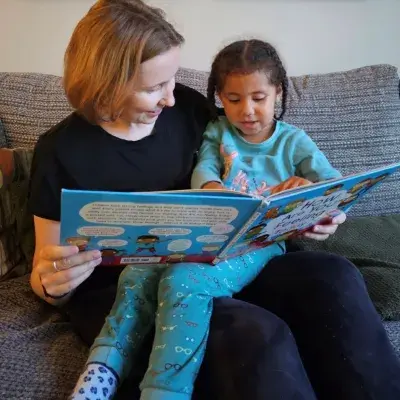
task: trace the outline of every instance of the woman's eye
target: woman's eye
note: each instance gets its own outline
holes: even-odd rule
[[[150,88],[146,90],[148,93],[152,93],[158,91],[162,88],[162,87],[161,83],[160,85],[158,85],[154,87]]]
[[[261,97],[263,98],[254,98],[253,101],[258,102],[264,101],[265,99],[265,97]]]
[[[234,103],[239,103],[240,100],[238,99],[229,99],[229,102]]]

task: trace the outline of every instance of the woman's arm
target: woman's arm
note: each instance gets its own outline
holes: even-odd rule
[[[30,281],[33,291],[40,297],[47,302],[54,305],[61,305],[67,302],[72,295],[74,290],[91,275],[95,267],[101,263],[101,255],[99,251],[94,251],[79,253],[77,246],[59,246],[60,226],[59,222],[45,219],[34,216],[35,234],[36,240],[32,271]]]

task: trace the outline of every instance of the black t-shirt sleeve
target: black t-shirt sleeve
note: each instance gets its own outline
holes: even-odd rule
[[[195,144],[195,148],[199,149],[203,139],[203,134],[207,126],[211,119],[211,109],[205,96],[196,90],[187,86],[177,83],[176,86],[176,94],[177,100],[184,109],[188,119],[190,129],[194,135]]]
[[[45,134],[39,138],[35,148],[32,163],[29,190],[29,208],[31,213],[36,216],[47,219],[56,221],[60,221],[61,191],[60,169],[58,165],[54,143],[54,139],[51,135]]]

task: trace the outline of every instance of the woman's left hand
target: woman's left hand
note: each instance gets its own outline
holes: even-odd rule
[[[312,230],[303,234],[304,237],[307,238],[316,240],[321,241],[325,240],[335,233],[339,225],[344,223],[346,220],[346,213],[341,212],[333,218],[330,223],[321,225],[315,225]]]

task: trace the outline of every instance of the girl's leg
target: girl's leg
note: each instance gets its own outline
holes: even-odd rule
[[[254,278],[263,267],[269,256],[269,251],[258,251],[221,263],[216,266],[205,264],[191,264],[183,263],[172,266],[166,269],[160,280],[158,297],[159,301],[158,307],[154,345],[150,359],[149,368],[141,385],[142,393],[142,399],[158,399],[169,400],[190,399],[193,391],[193,385],[202,361],[208,336],[210,319],[213,305],[213,297],[231,296]]]
[[[380,318],[369,297],[362,277],[358,270],[346,259],[325,253],[309,252],[295,252],[273,259],[254,282],[244,290],[241,298],[246,298],[276,314],[288,324],[295,337],[305,366],[318,398],[322,400],[368,400],[376,399],[395,400],[400,399],[400,363],[388,339]]]
[[[108,399],[115,393],[117,386],[130,372],[133,359],[137,353],[144,338],[151,328],[153,324],[157,301],[157,290],[159,277],[162,272],[162,266],[128,266],[124,269],[119,278],[116,298],[112,309],[106,320],[100,333],[92,345],[85,372],[81,376],[74,390],[73,399]]]

